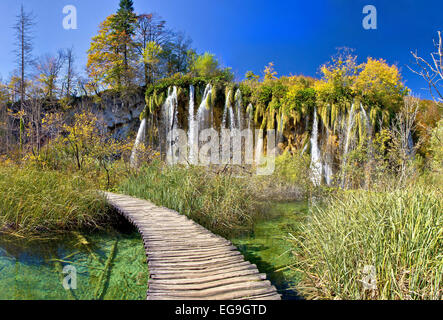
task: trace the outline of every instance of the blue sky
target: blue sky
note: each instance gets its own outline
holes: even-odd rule
[[[273,61],[278,75],[300,74],[318,76],[318,67],[327,61],[337,48],[345,46],[355,48],[360,62],[369,56],[386,59],[390,63],[399,65],[407,86],[422,97],[428,97],[422,80],[407,69],[407,65],[412,63],[410,51],[418,49],[426,56],[432,49],[432,39],[436,37],[436,30],[443,30],[443,1],[418,0],[283,0],[279,1],[247,0],[134,0],[136,13],[155,12],[162,16],[173,29],[183,31],[193,39],[193,46],[200,52],[209,51],[217,55],[224,65],[231,67],[240,80],[248,69],[260,74],[267,62]],[[54,53],[60,48],[74,46],[79,70],[84,67],[91,37],[96,34],[100,22],[117,10],[119,0],[2,0],[0,4],[0,36],[2,40],[0,51],[0,75],[5,79],[14,68],[14,42],[12,26],[22,3],[27,11],[31,10],[35,14],[37,24],[34,31],[35,55]],[[370,4],[377,8],[378,20],[378,30],[364,30],[362,26],[363,7]],[[70,4],[76,6],[78,11],[78,30],[63,30],[63,7]]]

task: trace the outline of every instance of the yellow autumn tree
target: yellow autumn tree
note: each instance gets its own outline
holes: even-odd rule
[[[369,57],[366,63],[361,66],[362,70],[359,74],[355,82],[355,89],[365,102],[372,105],[376,104],[385,107],[391,107],[396,109],[403,102],[402,98],[409,92],[402,82],[402,77],[396,65],[388,65],[386,61],[382,59],[376,59]]]
[[[386,61],[382,59],[376,59],[369,57],[366,62],[360,66],[362,70],[356,79],[354,89],[357,95],[365,108],[369,109],[369,114],[372,124],[374,125],[381,119],[386,125],[392,114],[398,111],[403,104],[403,97],[408,94],[408,88],[403,84],[400,72],[396,65],[388,65]]]
[[[160,61],[160,55],[163,51],[163,48],[159,44],[154,41],[149,41],[144,49],[143,48],[141,62],[145,65],[147,70],[146,70],[148,82],[152,81],[153,77],[154,79],[154,74],[157,70],[156,71],[157,66]]]
[[[124,31],[120,31],[113,28],[115,19],[115,15],[110,15],[105,21],[101,23],[98,34],[92,38],[91,44],[88,53],[87,72],[96,85],[100,85],[105,89],[113,88],[118,89],[125,85],[129,85],[135,74],[134,68],[130,63],[126,65],[125,61],[130,53],[130,51],[122,52],[120,44],[128,42],[127,36]]]
[[[341,48],[338,52],[329,62],[321,66],[320,70],[322,75],[322,79],[315,82],[314,87],[316,93],[317,109],[318,113],[326,127],[333,131],[337,130],[340,123],[340,118],[343,119],[343,115],[351,114],[351,111],[355,96],[354,88],[356,79],[358,75],[359,67],[356,61],[357,57],[353,54],[351,49],[345,48]]]

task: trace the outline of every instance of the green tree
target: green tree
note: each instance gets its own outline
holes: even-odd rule
[[[145,49],[143,51],[142,56],[142,60],[145,66],[148,66],[149,73],[147,79],[147,83],[149,83],[151,78],[152,80],[153,78],[153,73],[155,73],[157,66],[158,65],[160,61],[159,57],[163,50],[161,46],[154,41],[149,41],[146,45]]]
[[[87,71],[92,80],[97,86],[102,85],[106,88],[113,88],[120,87],[124,62],[121,56],[118,52],[119,38],[112,30],[112,22],[113,16],[109,16],[106,20],[101,23],[98,34],[92,38],[91,44],[88,53]]]
[[[227,81],[232,81],[234,77],[232,73],[230,68],[221,68],[220,64],[218,60],[213,53],[206,52],[202,55],[198,55],[192,50],[188,51],[189,67],[191,74],[196,76],[209,77],[220,77]]]
[[[118,11],[111,20],[111,26],[113,30],[117,35],[120,40],[118,49],[123,53],[123,61],[125,70],[129,69],[128,68],[129,62],[128,62],[131,49],[133,49],[134,45],[133,37],[135,34],[135,29],[137,21],[137,17],[135,13],[134,14],[133,1],[131,0],[121,0]]]
[[[193,64],[191,67],[192,70],[196,75],[201,76],[208,76],[208,77],[216,75],[219,67],[219,63],[214,54],[208,53],[210,52],[206,52],[202,55],[198,55],[194,61],[193,60]]]
[[[87,66],[88,72],[94,82],[94,87],[101,85],[108,87],[120,89],[123,86],[127,86],[131,85],[135,76],[135,69],[134,64],[139,61],[136,55],[134,38],[135,34],[135,27],[137,20],[136,16],[134,12],[132,0],[121,0],[117,13],[107,17],[105,21],[101,23],[98,34],[92,38],[90,49],[88,51],[88,61]]]

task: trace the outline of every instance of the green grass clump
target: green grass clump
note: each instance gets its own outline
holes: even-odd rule
[[[26,168],[21,168],[14,166],[0,166],[0,232],[20,236],[24,236],[78,229],[94,227],[104,218],[107,211],[107,207],[104,197],[100,196],[80,174],[72,174]]]
[[[297,256],[294,266],[306,274],[299,289],[306,298],[337,299],[442,299],[443,289],[443,194],[439,189],[417,186],[388,193],[382,193],[359,191],[336,195],[325,207],[315,209],[312,218],[305,223],[300,234],[294,235],[293,246]],[[371,266],[375,267],[376,290],[367,290],[363,283],[375,283],[370,280]]]
[[[155,161],[127,179],[119,188],[120,192],[136,197],[146,199],[157,205],[167,207],[187,216],[212,231],[223,236],[231,236],[251,229],[255,218],[259,213],[258,203],[254,200],[250,184],[244,179],[225,174],[216,174],[203,167],[194,167],[168,166]]]

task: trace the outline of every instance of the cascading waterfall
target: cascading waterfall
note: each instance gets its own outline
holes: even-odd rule
[[[229,120],[230,118],[229,125],[229,129],[231,130],[231,134],[231,136],[233,132],[232,131],[236,127],[235,120],[234,111],[232,107],[231,107],[228,109],[229,113]]]
[[[143,118],[140,125],[137,136],[135,142],[134,147],[133,147],[130,159],[130,163],[131,167],[135,167],[138,166],[138,150],[140,145],[144,142],[146,134],[146,118]]]
[[[364,108],[362,104],[361,103],[360,108],[362,113],[363,119],[366,127],[368,138],[371,134],[371,126],[370,121],[365,109]]]
[[[189,130],[188,135],[189,157],[189,161],[191,164],[195,164],[198,157],[198,126],[195,117],[195,89],[193,85],[190,85],[190,97],[188,115]]]
[[[166,149],[168,159],[173,160],[174,149],[176,141],[176,131],[178,127],[178,109],[177,88],[178,87],[174,86],[171,91],[171,88],[168,89],[168,96],[163,106],[164,114],[164,118],[166,122],[165,132],[166,136],[167,146],[166,145],[167,151]]]
[[[231,100],[232,90],[229,90],[227,94],[225,104],[222,121],[222,129],[227,129],[227,124],[228,116],[229,114],[230,122],[230,128],[228,129],[232,129],[232,121],[233,113],[231,104]]]
[[[261,164],[261,160],[264,153],[264,130],[259,130],[256,139],[255,159],[255,163],[256,165],[260,165]]]
[[[231,152],[238,140],[233,139],[238,132],[245,128],[251,130],[255,128],[253,104],[249,103],[246,109],[243,109],[243,97],[240,89],[233,89],[227,90],[222,119],[212,119],[218,110],[214,111],[213,108],[224,107],[217,104],[219,100],[213,101],[212,96],[214,89],[211,84],[207,84],[204,90],[201,103],[196,105],[196,89],[193,85],[189,85],[189,95],[187,99],[188,111],[179,118],[178,109],[179,102],[177,96],[180,91],[178,87],[172,85],[167,91],[167,97],[160,110],[160,115],[156,114],[157,123],[160,152],[175,163],[173,155],[177,146],[177,129],[182,126],[188,127],[188,163],[193,164],[198,164],[199,137],[203,130],[220,126],[223,129],[229,129],[231,138]],[[342,157],[341,167],[346,168],[348,154],[353,145],[356,120],[360,120],[362,132],[371,139],[373,129],[368,115],[362,104],[358,106],[353,103],[348,112],[343,112],[336,115],[336,120],[333,128],[326,128],[316,108],[300,120],[298,128],[292,128],[290,121],[287,128],[294,132],[285,140],[282,130],[288,119],[280,112],[277,117],[278,127],[278,141],[282,143],[281,147],[285,147],[286,141],[292,146],[289,150],[294,150],[294,140],[297,145],[303,142],[301,154],[307,153],[311,148],[311,161],[310,166],[312,183],[319,186],[323,181],[329,185],[332,184],[334,171],[340,171],[334,162],[336,149],[333,145],[336,138],[340,142]],[[145,141],[154,120],[151,114],[152,118],[142,119],[130,160],[131,166],[137,166],[137,149]],[[262,129],[254,138],[255,159],[257,163],[265,152],[267,135]],[[413,146],[412,135],[405,142],[410,150],[409,154],[413,157]],[[346,183],[345,171],[341,170],[340,184],[344,187]],[[311,123],[313,124],[311,136],[306,135]],[[180,101],[180,109],[184,103]]]
[[[312,178],[312,182],[317,186],[321,184],[322,172],[322,168],[320,152],[318,145],[318,121],[317,110],[315,107],[314,112],[314,118],[312,134],[311,139],[311,164]]]
[[[310,138],[303,143],[301,154],[305,154],[311,148],[311,162],[310,166],[312,182],[316,185],[321,185],[324,176],[326,184],[331,185],[334,171],[333,161],[335,152],[331,146],[332,132],[324,126],[317,111],[314,107],[312,120],[312,112],[304,117],[301,125],[306,132],[312,122],[312,132]],[[179,117],[186,119],[188,126],[188,162],[192,164],[198,164],[199,137],[202,130],[217,127],[220,122],[214,121],[213,116],[212,96],[214,89],[211,84],[206,84],[200,105],[196,105],[196,89],[193,85],[189,85],[189,91],[187,117]],[[160,142],[160,152],[174,163],[174,156],[177,145],[177,130],[180,126],[178,114],[178,87],[172,85],[168,90],[166,99],[162,106],[160,117],[159,132]],[[221,129],[229,129],[231,137],[231,152],[233,147],[233,139],[238,132],[244,128],[255,129],[254,114],[254,108],[251,103],[243,110],[243,99],[241,89],[231,89],[227,91],[221,122]],[[361,122],[365,128],[365,133],[370,137],[372,130],[370,120],[362,104],[360,102],[360,111],[353,102],[348,114],[338,114],[337,126],[331,130],[336,130],[342,146],[342,168],[346,166],[348,153],[352,145],[356,116],[361,116]],[[143,119],[140,126],[130,160],[131,166],[137,166],[137,149],[146,139],[148,127],[151,127],[150,120]],[[262,130],[253,138],[256,163],[263,156],[266,143],[266,133]],[[283,127],[286,121],[282,113],[277,119],[279,128],[278,133],[279,142],[284,142]],[[412,135],[408,140],[409,150],[413,149]],[[342,170],[341,184],[345,184],[345,176]]]
[[[226,97],[225,107],[224,109],[222,121],[222,129],[228,129],[227,125],[229,119],[229,128],[231,131],[231,135],[234,134],[235,129],[242,131],[243,114],[242,109],[243,111],[243,106],[242,95],[240,89],[238,89],[235,94],[234,99],[235,106],[235,110],[231,103],[232,97],[232,90],[229,90]]]
[[[211,119],[212,113],[212,109],[209,108],[209,98],[211,97],[212,91],[212,87],[209,83],[205,89],[201,104],[200,105],[198,109],[197,116],[197,121],[196,126],[198,134],[202,129],[207,129],[212,127]]]
[[[283,136],[284,118],[284,115],[282,114],[281,114],[279,127],[278,130],[278,136],[277,140],[279,144],[280,143],[283,142],[284,137]]]
[[[332,166],[331,162],[332,162],[331,156],[330,152],[327,151],[325,157],[323,165],[324,174],[325,180],[327,185],[330,186],[332,182],[333,173]],[[330,131],[326,128],[327,133],[326,138],[326,150],[328,150],[327,148],[329,143],[330,135]]]
[[[247,116],[247,124],[248,130],[251,130],[252,128],[253,121],[254,117],[253,112],[253,105],[250,103],[247,108],[246,110]]]
[[[351,107],[346,130],[345,145],[344,149],[343,156],[345,160],[343,161],[346,161],[346,157],[348,153],[349,149],[350,141],[351,139],[352,129],[354,125],[354,109],[355,107],[354,102]]]
[[[332,182],[332,178],[333,174],[332,168],[329,162],[327,161],[325,161],[324,168],[324,174],[326,182],[327,185],[330,186]]]
[[[344,170],[347,163],[347,156],[349,149],[350,141],[351,139],[352,129],[354,125],[354,117],[355,105],[353,102],[352,104],[346,128],[345,144],[343,154],[342,172],[342,176],[341,187],[344,188],[345,184],[345,179]]]
[[[236,116],[237,118],[235,122],[236,126],[235,129],[242,130],[242,125],[243,113],[242,111],[243,107],[243,103],[242,94],[240,89],[237,89],[234,99],[235,101],[236,112]]]
[[[309,144],[310,143],[306,142],[302,150],[301,155],[305,155],[304,154],[307,150],[309,146]],[[310,118],[309,120],[309,114],[308,114],[305,119],[305,132],[308,128]]]

